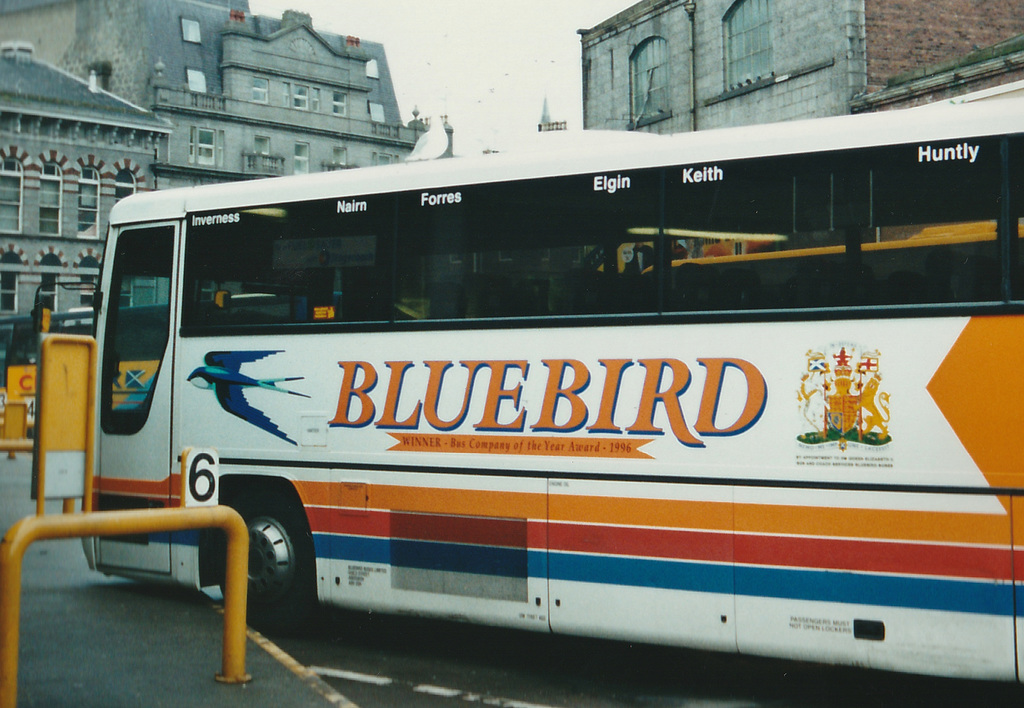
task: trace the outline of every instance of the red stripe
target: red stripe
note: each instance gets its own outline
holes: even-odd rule
[[[312,532],[331,533],[415,540],[436,541],[520,548],[528,548],[528,541],[533,541],[532,547],[544,547],[545,540],[541,523],[528,524],[526,520],[403,513],[383,511],[351,512],[322,508],[307,508]]]
[[[894,542],[766,536],[740,534],[735,537],[736,563],[837,570],[996,579],[1009,581],[1013,578],[1012,555],[1009,548],[985,548]]]
[[[390,536],[389,512],[371,511],[364,511],[354,512],[335,508],[313,507],[306,507],[312,533],[330,533],[382,537],[386,538]]]
[[[392,537],[414,540],[438,541],[521,548],[527,548],[527,523],[525,519],[504,519],[405,513],[392,513],[391,518]]]
[[[565,551],[720,562],[731,562],[733,554],[731,534],[680,530],[620,527],[556,523],[548,525],[550,549],[554,551]]]
[[[862,540],[757,535],[577,524],[417,514],[395,514],[384,511],[348,513],[334,509],[308,508],[312,531],[389,538],[402,538],[561,551],[713,562],[846,571],[992,579],[1010,582],[1013,578],[1013,553],[1012,549]]]

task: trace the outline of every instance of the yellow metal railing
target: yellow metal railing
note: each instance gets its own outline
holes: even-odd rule
[[[226,683],[245,683],[252,678],[245,672],[248,536],[245,522],[235,510],[225,506],[118,511],[26,517],[11,527],[0,544],[0,708],[15,708],[17,701],[17,683],[22,559],[28,546],[37,540],[179,531],[202,528],[222,528],[227,536],[227,556],[224,599],[225,603],[222,660],[222,668],[216,679]]]
[[[26,550],[31,543],[42,540],[173,532],[209,528],[222,528],[227,537],[222,668],[216,679],[226,683],[245,683],[251,679],[245,670],[247,584],[249,539],[245,522],[235,510],[217,504],[212,492],[202,501],[213,505],[149,510],[92,511],[97,353],[95,340],[90,337],[58,334],[45,338],[41,346],[37,408],[36,441],[26,439],[25,410],[9,410],[3,429],[4,439],[0,441],[0,452],[33,450],[34,491],[38,514],[21,519],[10,528],[0,543],[0,708],[15,708],[17,701],[17,683],[22,562]],[[45,515],[45,501],[62,499],[63,515]],[[82,499],[82,513],[74,513],[75,499]],[[183,454],[183,489],[187,454]]]

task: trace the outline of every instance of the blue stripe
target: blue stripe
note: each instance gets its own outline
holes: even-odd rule
[[[315,551],[317,557],[368,563],[390,564],[390,539],[326,534],[313,534]]]
[[[396,566],[421,569],[508,577],[525,578],[527,574],[527,555],[525,549],[436,542],[428,542],[394,539],[391,542],[391,563]]]
[[[745,596],[898,607],[1007,616],[1014,615],[1014,590],[1010,584],[988,581],[973,581],[918,577],[901,577],[820,571],[736,566],[736,594]]]
[[[717,565],[678,561],[669,561],[603,556],[589,556],[577,554],[550,552],[549,557],[550,579],[632,586],[732,594],[733,589],[733,568],[728,565]]]
[[[510,577],[526,577],[531,567],[540,570],[543,577],[543,558],[529,558],[525,549],[512,549],[500,547],[349,536],[344,535],[314,534],[314,546],[317,557],[371,563],[389,564],[393,566]]]
[[[1013,617],[1015,596],[1018,604],[1024,607],[1024,585],[923,577],[904,577],[810,570],[705,564],[693,562],[535,551],[526,554],[517,549],[426,543],[318,534],[314,536],[318,557],[428,569],[520,577],[525,568],[530,577],[626,586],[714,593],[752,597],[909,608]]]
[[[171,532],[171,543],[194,547],[198,548],[200,532],[199,530],[185,530],[181,531]],[[155,536],[151,536],[151,540],[154,540]]]

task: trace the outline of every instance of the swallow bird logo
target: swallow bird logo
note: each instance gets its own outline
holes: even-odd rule
[[[208,352],[204,360],[206,365],[196,368],[188,377],[188,381],[200,388],[213,390],[222,408],[227,412],[294,445],[297,444],[271,420],[267,414],[253,406],[247,398],[247,393],[254,389],[269,390],[309,399],[308,395],[281,387],[281,383],[301,380],[305,377],[290,377],[271,379],[258,379],[241,373],[241,366],[264,359],[280,352],[279,350],[233,351]]]

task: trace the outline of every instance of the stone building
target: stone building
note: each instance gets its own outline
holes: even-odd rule
[[[579,31],[582,47],[584,128],[594,129],[640,130],[662,133],[835,115],[915,105],[1024,79],[1024,4],[973,0],[936,0],[927,3],[904,0],[643,0],[594,27]]]
[[[403,125],[383,45],[316,29],[309,14],[288,11],[281,19],[250,15],[248,0],[0,0],[0,37],[38,42],[40,55],[81,78],[93,76],[100,86],[171,121],[174,128],[167,151],[153,161],[152,170],[157,188],[356,167],[400,161],[411,152],[425,127],[419,120]]]
[[[66,289],[58,284],[96,282],[110,207],[123,196],[154,188],[150,167],[155,155],[166,155],[171,126],[165,120],[88,82],[35,58],[30,43],[4,43],[0,49],[0,316],[31,312],[37,289],[50,307],[59,311],[91,305],[91,291]]]

